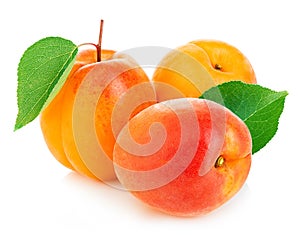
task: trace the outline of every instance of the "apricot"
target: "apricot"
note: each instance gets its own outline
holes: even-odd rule
[[[252,140],[248,129],[242,120],[225,107],[211,101],[194,98],[179,98],[155,104],[145,109],[132,118],[123,128],[118,136],[114,149],[114,165],[117,176],[122,185],[137,198],[151,207],[175,216],[194,216],[208,213],[219,207],[235,195],[240,189],[246,180],[251,166],[251,158]]]
[[[131,117],[142,109],[156,102],[154,90],[147,76],[144,72],[131,57],[108,50],[101,50],[101,62],[97,62],[97,51],[95,47],[81,52],[76,59],[74,67],[65,84],[59,93],[41,115],[41,124],[45,139],[49,148],[56,158],[66,166],[86,176],[104,181],[114,179],[115,175],[112,162],[112,153],[116,135],[121,128]],[[117,104],[123,101],[131,89],[136,91],[138,86],[140,92],[136,92],[134,96],[127,97],[130,101],[122,105]],[[121,106],[126,110],[121,117],[117,115]]]
[[[159,101],[175,98],[186,97],[199,97],[208,89],[219,84],[235,80],[239,80],[248,83],[256,83],[256,77],[253,69],[249,61],[244,54],[235,47],[225,42],[213,40],[195,40],[197,41],[192,41],[169,52],[159,63],[153,75],[153,79]]]
[[[40,124],[43,136],[46,143],[50,151],[55,158],[62,164],[70,169],[74,169],[72,165],[66,156],[62,142],[61,127],[62,110],[63,110],[62,104],[64,99],[64,95],[66,91],[67,87],[67,82],[66,82],[59,92],[51,102],[42,112],[40,116]],[[80,50],[76,57],[76,60],[70,73],[68,76],[67,81],[68,81],[78,69],[85,65],[95,62],[97,57],[96,54],[96,50],[89,48],[85,48]],[[111,50],[102,50],[102,58],[103,60],[107,59],[112,56],[115,52]]]

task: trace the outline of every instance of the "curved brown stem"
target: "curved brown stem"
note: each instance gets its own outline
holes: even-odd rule
[[[103,25],[104,21],[105,20],[101,19],[100,24],[100,29],[98,43],[96,46],[97,48],[97,61],[100,62],[101,60],[101,49],[102,39]]]

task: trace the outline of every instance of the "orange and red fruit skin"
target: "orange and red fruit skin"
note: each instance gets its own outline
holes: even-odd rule
[[[121,138],[127,137],[121,132],[118,137],[114,151],[114,159],[116,172],[121,183],[129,188],[135,183],[142,186],[143,190],[131,190],[132,194],[146,204],[152,207],[171,215],[180,216],[192,216],[205,214],[219,207],[237,193],[244,183],[248,175],[251,164],[251,151],[252,143],[250,134],[244,122],[227,109],[222,106],[218,105],[217,110],[222,116],[225,111],[226,122],[225,126],[224,141],[220,154],[224,161],[221,166],[212,165],[206,174],[200,176],[199,172],[210,143],[212,135],[212,129],[211,116],[207,101],[195,98],[188,98],[196,114],[199,127],[200,135],[197,151],[191,162],[182,173],[171,181],[160,187],[144,190],[147,186],[147,182],[140,182],[139,177],[133,178],[122,169],[138,172],[149,171],[161,167],[172,159],[175,154],[180,143],[181,129],[176,113],[172,110],[165,107],[164,102],[152,106],[142,111],[128,122],[129,130],[132,137],[138,144],[146,144],[150,139],[148,129],[152,123],[160,122],[165,128],[167,137],[163,147],[153,154],[146,157],[137,156],[125,150],[119,143],[127,141]],[[180,99],[173,101],[176,112],[186,112],[185,108],[180,104]],[[157,182],[162,180],[163,175],[159,175],[153,174],[152,180]],[[184,151],[189,152],[190,145],[183,145]],[[186,158],[183,152],[182,158]],[[175,163],[174,167],[179,167]]]

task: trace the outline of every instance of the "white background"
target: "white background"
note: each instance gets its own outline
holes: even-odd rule
[[[0,118],[0,234],[109,234],[113,233],[138,234],[215,234],[219,232],[226,234],[271,234],[275,232],[290,234],[298,234],[300,205],[299,182],[300,177],[299,134],[299,87],[300,47],[299,28],[300,16],[297,1],[235,1],[231,0],[223,1],[210,0],[202,1],[128,1],[99,0],[95,1],[21,1],[12,0],[1,2],[0,12],[0,60],[1,68],[0,103],[1,107]],[[17,111],[16,100],[17,64],[25,49],[34,42],[46,36],[60,36],[70,39],[77,44],[85,42],[97,42],[99,21],[102,17],[105,21],[103,39],[103,47],[108,49],[123,50],[139,46],[161,46],[173,48],[193,40],[207,38],[223,40],[239,48],[248,58],[253,66],[260,84],[275,90],[285,90],[289,92],[277,134],[265,148],[253,156],[253,163],[247,182],[239,193],[231,200],[223,206],[207,216],[191,218],[178,218],[165,215],[150,209],[125,192],[115,190],[104,184],[87,179],[62,167],[50,154],[43,140],[39,126],[38,119],[17,132],[12,132]]]

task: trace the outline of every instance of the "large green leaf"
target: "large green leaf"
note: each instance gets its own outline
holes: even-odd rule
[[[19,63],[18,70],[18,86],[17,91],[18,109],[18,113],[15,125],[15,130],[16,130],[24,126],[36,118],[42,110],[56,95],[64,83],[75,61],[75,59],[78,49],[76,45],[70,41],[59,37],[47,37],[36,42],[25,51]]]
[[[276,133],[278,128],[279,119],[283,110],[285,99],[288,94],[286,91],[277,92],[256,84],[248,84],[238,81],[231,81],[233,82],[224,83],[212,88],[204,93],[200,98],[211,100],[223,105],[229,109],[243,120],[248,127],[252,137],[252,153],[255,153],[265,146],[273,137]]]

